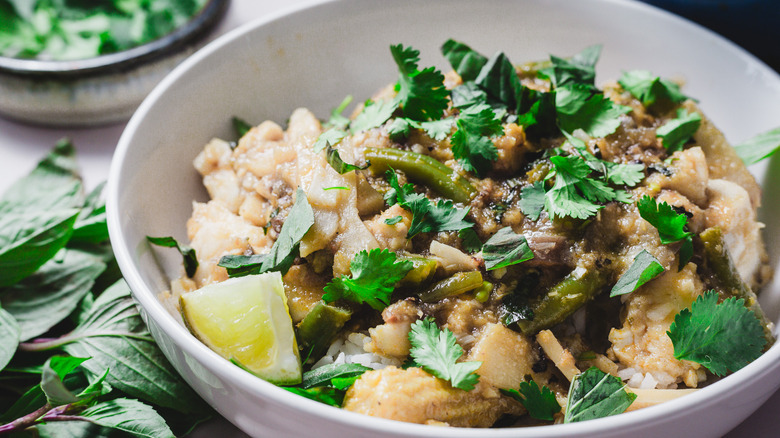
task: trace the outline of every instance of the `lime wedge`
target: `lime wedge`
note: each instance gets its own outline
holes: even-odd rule
[[[278,272],[229,279],[224,282],[212,284],[181,296],[181,312],[186,325],[192,333],[212,350],[265,380],[275,384],[296,384],[301,382],[301,363],[281,277]]]

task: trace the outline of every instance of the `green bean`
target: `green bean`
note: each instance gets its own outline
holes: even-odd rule
[[[311,310],[298,325],[297,330],[297,339],[302,350],[306,353],[308,357],[317,358],[321,357],[325,352],[334,338],[351,316],[351,311],[333,306],[320,301]]]
[[[761,323],[769,346],[774,342],[774,337],[769,328],[771,324],[758,303],[757,295],[753,292],[749,285],[744,282],[733,262],[724,239],[720,227],[712,227],[703,231],[699,236],[703,244],[707,267],[712,271],[714,278],[721,290],[729,297],[734,297],[743,299],[746,307],[753,311]]]
[[[476,289],[483,285],[483,279],[480,271],[471,271],[467,272],[460,272],[456,273],[450,277],[437,283],[427,290],[420,293],[419,296],[423,302],[436,302],[448,297],[456,296]]]
[[[435,274],[438,264],[436,260],[425,258],[421,256],[401,254],[397,254],[397,258],[401,261],[406,260],[411,262],[413,267],[399,283],[402,286],[418,286],[427,284]]]
[[[391,168],[403,171],[410,180],[425,185],[444,197],[460,203],[467,203],[476,195],[477,191],[466,178],[459,175],[442,163],[432,157],[408,151],[390,148],[365,148],[364,158],[371,163],[370,169],[373,174],[378,175]]]
[[[493,288],[493,284],[487,281],[483,281],[482,285],[475,291],[475,300],[481,303],[486,302],[490,298],[490,294]]]
[[[607,282],[607,275],[601,271],[593,269],[586,269],[582,267],[578,267],[552,288],[536,303],[532,305],[533,319],[516,321],[523,334],[534,334],[541,330],[549,328],[564,321],[568,317],[603,290]]]

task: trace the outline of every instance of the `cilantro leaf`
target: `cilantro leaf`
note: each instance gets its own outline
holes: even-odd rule
[[[414,187],[412,183],[407,183],[400,187],[397,174],[393,170],[388,169],[385,174],[391,189],[384,195],[384,199],[389,206],[400,204],[403,206],[407,204],[407,199],[414,195]]]
[[[442,45],[441,50],[442,54],[448,61],[452,67],[461,77],[464,83],[475,80],[483,66],[488,62],[487,58],[472,49],[468,46],[451,38]]]
[[[762,326],[754,312],[745,307],[744,300],[731,297],[718,304],[718,293],[711,290],[699,296],[689,309],[683,309],[675,318],[667,333],[674,346],[674,355],[676,359],[693,361],[701,364],[718,376],[723,376],[729,371],[737,371],[760,356],[766,341]]]
[[[549,56],[553,67],[545,71],[545,75],[549,76],[555,87],[558,88],[571,84],[577,84],[584,85],[595,91],[595,65],[599,58],[601,50],[601,45],[594,45],[584,49],[570,59],[561,58],[553,55]]]
[[[571,133],[580,128],[592,137],[605,137],[615,132],[620,125],[619,117],[632,109],[616,104],[599,92],[594,95],[589,87],[579,84],[570,84],[556,89],[555,100],[559,128],[565,132]]]
[[[751,165],[771,156],[780,148],[780,127],[778,127],[758,135],[734,146],[734,148],[738,155],[746,165]]]
[[[362,112],[350,123],[350,130],[353,132],[363,131],[381,126],[389,119],[398,107],[398,100],[383,100],[376,102],[368,100],[365,105]]]
[[[662,139],[663,145],[669,153],[682,150],[685,144],[695,133],[698,129],[701,123],[701,117],[697,112],[688,113],[682,108],[678,110],[678,117],[667,122],[656,130],[656,135]]]
[[[411,344],[410,357],[426,371],[439,378],[450,381],[453,387],[468,391],[472,390],[479,380],[479,375],[474,372],[481,366],[481,362],[476,361],[464,362],[456,362],[464,353],[461,346],[457,344],[454,334],[448,329],[439,329],[433,320],[429,319],[417,320],[413,325],[409,334],[409,339]]]
[[[433,120],[440,119],[443,112],[447,107],[449,92],[443,85],[444,75],[433,67],[428,67],[422,71],[418,70],[419,52],[411,47],[404,48],[401,44],[390,46],[390,50],[399,70],[399,79],[396,85],[397,99],[405,116],[418,121]]]
[[[618,81],[621,86],[639,100],[647,107],[661,101],[666,101],[674,103],[679,103],[684,101],[688,98],[681,93],[678,85],[671,81],[655,76],[650,72],[645,70],[636,70],[624,73]]]
[[[238,117],[234,116],[232,119],[232,124],[238,138],[243,137],[248,131],[252,129],[252,125],[242,119]]]
[[[519,263],[533,258],[534,254],[529,247],[525,237],[514,232],[511,227],[506,227],[501,229],[492,236],[485,243],[482,250],[483,258],[485,262],[486,270],[491,270],[501,268]]]
[[[344,174],[351,171],[367,169],[369,166],[369,162],[364,166],[359,166],[352,164],[344,162],[339,153],[337,149],[332,147],[328,146],[326,153],[328,162],[334,170],[340,174]]]
[[[356,254],[350,265],[352,276],[342,276],[332,279],[324,288],[325,294],[322,299],[328,302],[332,302],[342,298],[359,304],[366,303],[376,310],[382,310],[387,306],[396,283],[402,279],[413,267],[409,260],[397,261],[396,254],[386,249],[382,250],[377,248],[370,251],[361,251]]]
[[[314,214],[302,189],[298,187],[294,205],[290,210],[280,232],[269,253],[265,254],[255,254],[247,256],[241,255],[226,255],[221,258],[217,266],[225,267],[230,277],[235,277],[254,274],[258,274],[271,271],[278,271],[284,274],[288,271],[298,254],[300,241],[308,231],[314,223]]]
[[[464,220],[469,211],[469,208],[456,208],[451,200],[439,200],[435,205],[422,194],[415,194],[414,199],[408,204],[413,216],[411,224],[407,234],[408,239],[419,233],[425,232],[457,231],[472,227],[474,224]]]
[[[462,246],[468,253],[474,253],[478,252],[482,250],[483,245],[479,237],[473,228],[465,228],[458,231],[458,236],[461,240]]]
[[[531,417],[537,419],[550,421],[554,420],[553,415],[561,411],[561,407],[557,401],[554,394],[548,387],[544,385],[540,388],[532,379],[530,382],[520,382],[519,390],[509,389],[501,389],[500,391],[505,395],[509,396],[523,404]]]
[[[632,187],[639,183],[645,176],[644,172],[645,166],[642,164],[627,164],[615,163],[601,160],[603,161],[605,168],[605,174],[607,179],[614,184],[621,185],[625,185]]]
[[[314,153],[318,153],[330,146],[331,147],[335,147],[345,136],[346,138],[347,133],[341,129],[333,128],[322,133],[317,139],[313,146]]]
[[[153,244],[159,246],[172,248],[176,248],[182,256],[186,274],[191,278],[194,276],[199,264],[197,259],[195,250],[187,245],[181,244],[174,238],[170,236],[162,237],[156,237],[146,236],[148,241]]]
[[[619,279],[611,290],[610,297],[626,294],[634,291],[647,282],[664,272],[664,268],[653,255],[643,249],[634,259],[633,263],[623,275]]]
[[[420,129],[433,139],[439,141],[443,140],[451,133],[453,125],[454,119],[449,117],[444,119],[430,121],[418,122],[408,118],[400,117],[395,119],[388,127],[388,133],[391,139],[398,141],[409,136],[412,128]]]
[[[571,423],[606,417],[624,412],[636,398],[636,394],[626,391],[620,378],[607,374],[595,367],[591,367],[584,372],[574,377],[570,385],[564,423]]]
[[[385,219],[384,223],[385,222],[388,225],[394,225],[402,221],[403,219],[404,218],[400,215],[394,217]]]
[[[498,152],[490,137],[498,135],[503,132],[500,119],[498,119],[492,109],[486,104],[478,104],[462,110],[456,124],[458,129],[452,136],[451,140],[453,154],[465,170],[479,174],[483,174],[492,167],[492,162],[498,158]]]
[[[488,98],[487,93],[483,90],[474,82],[467,82],[454,88],[451,92],[451,97],[454,108],[465,108],[482,103],[488,104]]]
[[[521,198],[518,204],[522,212],[532,220],[538,220],[545,205],[545,189],[543,181],[536,181],[531,185],[524,187],[521,192]]]
[[[351,103],[353,99],[352,95],[347,95],[338,106],[331,111],[331,115],[328,121],[324,125],[329,128],[335,128],[339,130],[344,130],[350,123],[350,119],[346,117],[342,114]]]
[[[580,219],[585,219],[593,215],[603,206],[596,203],[595,201],[611,200],[615,192],[603,183],[587,178],[591,171],[585,161],[575,156],[570,155],[565,157],[561,156],[554,156],[550,158],[555,170],[548,175],[547,179],[555,177],[555,182],[552,188],[546,192],[545,208],[552,218],[567,216]],[[591,194],[589,190],[595,190]]]
[[[685,230],[688,218],[685,214],[678,214],[667,202],[656,203],[655,199],[645,195],[637,203],[637,207],[642,218],[646,220],[658,230],[661,241],[664,245],[682,241],[682,246],[680,250],[678,270],[681,269],[687,264],[693,254],[692,233]]]

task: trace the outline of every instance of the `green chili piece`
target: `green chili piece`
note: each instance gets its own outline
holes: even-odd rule
[[[523,334],[534,334],[541,330],[549,328],[563,321],[603,290],[607,283],[607,276],[599,270],[577,267],[559,283],[554,286],[536,303],[532,305],[533,319],[516,321]]]
[[[431,157],[404,150],[388,148],[366,148],[364,154],[365,160],[371,163],[369,168],[374,175],[380,175],[390,168],[404,172],[409,179],[430,188],[442,196],[455,202],[467,204],[476,195],[477,191],[466,178],[459,175],[442,163]]]
[[[460,272],[456,273],[450,277],[435,284],[429,289],[420,293],[419,296],[423,302],[436,302],[448,297],[456,296],[476,289],[483,285],[483,279],[480,271],[471,271],[467,272]]]
[[[351,311],[330,305],[320,301],[311,310],[297,326],[297,339],[300,347],[306,356],[317,359],[323,355],[335,337],[344,325],[351,317]]]
[[[744,282],[733,262],[724,239],[722,231],[719,227],[712,227],[703,231],[699,236],[703,244],[707,267],[712,271],[714,279],[718,284],[718,289],[729,297],[735,297],[739,299],[743,299],[747,308],[753,311],[763,326],[765,336],[768,342],[767,347],[771,346],[774,342],[774,337],[769,329],[770,322],[758,303],[757,295],[752,290],[749,285]]]
[[[437,261],[435,260],[413,255],[397,254],[398,261],[406,260],[411,262],[413,267],[399,283],[402,286],[418,286],[427,284],[431,279],[435,273],[438,265]]]

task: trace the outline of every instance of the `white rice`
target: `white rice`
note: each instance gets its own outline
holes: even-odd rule
[[[674,379],[667,373],[650,373],[652,372],[642,373],[641,370],[629,367],[618,370],[617,375],[620,378],[631,388],[646,389],[673,389],[677,387]]]
[[[372,352],[367,351],[366,346],[372,340],[369,336],[359,333],[351,333],[347,336],[336,339],[330,346],[324,356],[314,363],[312,370],[322,366],[334,363],[338,364],[353,363],[362,365],[376,370],[391,366],[401,366],[401,362],[397,359],[388,357]]]

